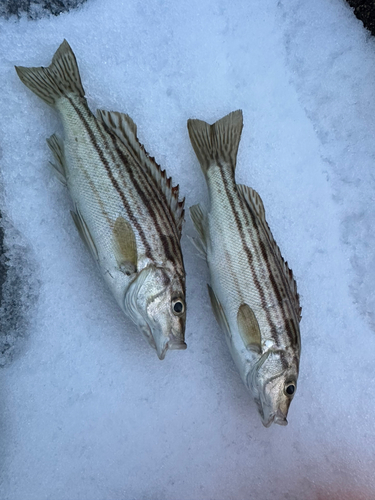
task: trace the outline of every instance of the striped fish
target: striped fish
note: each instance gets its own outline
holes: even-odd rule
[[[156,350],[159,358],[163,359],[168,349],[185,349],[184,335],[185,327],[185,274],[180,245],[181,229],[184,215],[183,202],[178,201],[179,186],[172,187],[171,181],[144,149],[138,140],[136,126],[128,115],[100,110],[95,117],[88,107],[81,81],[76,59],[68,43],[64,41],[55,54],[49,67],[30,68],[16,67],[18,75],[23,83],[37,95],[58,111],[62,119],[65,137],[62,141],[54,134],[47,142],[55,158],[54,170],[61,182],[67,186],[74,204],[73,220],[82,238],[98,265],[105,280],[124,313],[129,316]]]
[[[190,214],[199,236],[194,242],[197,248],[207,261],[210,273],[211,283],[208,287],[210,299],[215,316],[224,333],[232,356],[244,383],[256,401],[263,424],[267,427],[274,423],[286,425],[289,406],[296,391],[300,356],[300,338],[299,325],[301,309],[294,279],[275,242],[265,218],[265,211],[260,197],[253,189],[235,183],[236,158],[243,125],[242,111],[235,111],[211,125],[199,120],[188,120],[188,129],[191,142],[205,176],[210,196],[210,210],[207,214],[197,205],[190,208]]]

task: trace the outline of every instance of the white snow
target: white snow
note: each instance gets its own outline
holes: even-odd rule
[[[1,209],[16,229],[8,243],[16,249],[28,247],[20,275],[39,297],[28,309],[27,330],[22,322],[17,356],[0,373],[0,498],[7,500],[221,499],[300,500],[369,500],[375,497],[374,362],[375,342],[375,174],[375,43],[343,0],[263,0],[149,1],[90,0],[76,11],[36,21],[0,19],[0,166],[3,185]],[[302,305],[302,356],[298,390],[290,409],[288,427],[263,428],[255,406],[240,379],[212,313],[206,289],[208,270],[186,237],[195,233],[187,216],[182,241],[187,273],[188,320],[186,334],[188,350],[169,352],[162,363],[114,302],[76,231],[69,213],[70,197],[48,168],[51,155],[44,139],[62,128],[56,113],[21,84],[12,66],[46,66],[65,37],[76,54],[90,107],[128,112],[137,124],[140,139],[178,184],[188,206],[208,201],[205,183],[187,135],[186,120],[194,116],[211,122],[240,107],[244,114],[244,129],[238,157],[237,181],[254,187],[262,197],[273,234],[296,277]]]

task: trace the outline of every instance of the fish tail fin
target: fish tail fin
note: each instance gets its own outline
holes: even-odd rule
[[[47,67],[32,67],[28,68],[19,66],[15,68],[18,75],[22,82],[31,90],[48,104],[54,106],[60,98],[69,94],[75,94],[84,97],[84,91],[81,81],[79,71],[74,53],[66,40],[64,40],[57,50],[53,57],[51,64]]]
[[[210,166],[218,163],[229,165],[233,171],[235,170],[237,154],[243,126],[243,116],[241,110],[232,112],[216,122],[212,125],[200,120],[192,119],[188,119],[188,130],[191,142],[204,174],[209,170]]]

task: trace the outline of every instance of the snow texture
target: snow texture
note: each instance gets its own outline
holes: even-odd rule
[[[77,7],[87,0],[2,0],[0,7],[0,16],[7,18],[14,16],[21,17],[26,14],[29,19],[37,19],[52,14],[56,16],[64,12]]]
[[[0,371],[0,498],[6,500],[219,499],[302,500],[367,500],[375,498],[374,362],[375,338],[375,246],[374,217],[375,43],[343,0],[325,0],[181,1],[91,0],[72,12],[35,21],[13,17],[0,20],[0,105],[1,171],[4,192],[0,209],[15,229],[7,241],[10,262],[16,269],[26,293],[38,297],[36,303],[26,298],[28,321],[19,327],[24,340],[17,356]],[[302,356],[298,389],[289,412],[289,426],[263,428],[255,406],[240,379],[212,313],[206,289],[208,270],[186,237],[195,235],[190,219],[184,225],[182,244],[187,272],[187,351],[169,352],[162,363],[114,302],[71,222],[69,195],[47,167],[51,156],[44,138],[62,130],[56,113],[21,84],[12,66],[46,66],[65,37],[75,51],[90,107],[127,112],[137,124],[140,140],[179,186],[188,206],[208,201],[206,186],[187,134],[186,119],[199,118],[213,122],[236,108],[244,111],[244,128],[238,156],[237,180],[256,189],[262,197],[270,227],[297,280],[302,306]],[[17,261],[17,248],[28,248]],[[9,332],[15,325],[4,320]]]

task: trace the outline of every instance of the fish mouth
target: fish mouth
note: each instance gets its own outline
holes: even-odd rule
[[[156,346],[157,354],[160,360],[164,360],[166,353],[169,349],[172,350],[184,350],[188,347],[187,346],[185,342],[172,337],[167,337],[164,341],[160,342],[156,342]]]
[[[279,408],[276,413],[270,414],[267,419],[264,415],[261,415],[262,420],[262,424],[267,428],[271,426],[272,422],[273,423],[283,426],[286,426],[288,423],[286,416],[286,414],[285,416]]]
[[[183,341],[177,341],[173,340],[168,342],[168,348],[171,350],[186,350],[187,346],[187,344]]]

